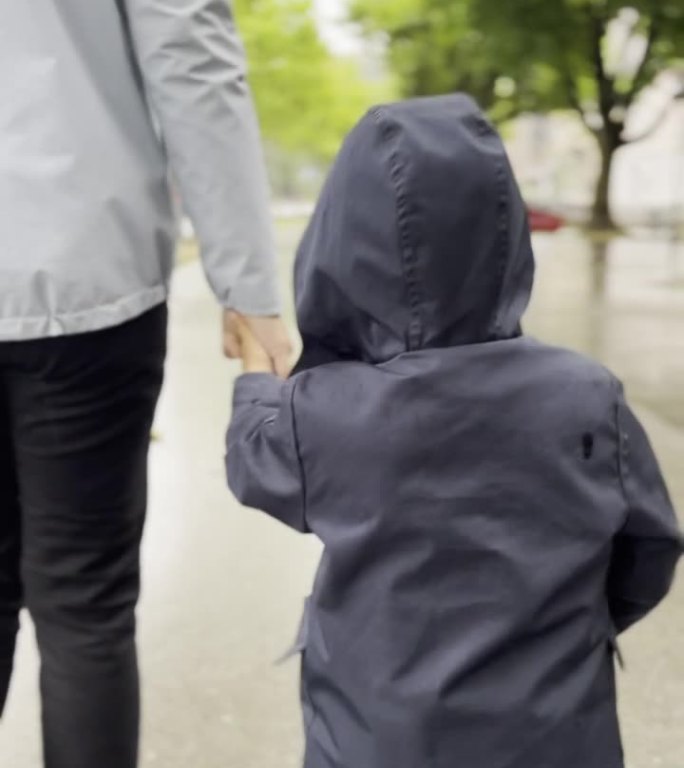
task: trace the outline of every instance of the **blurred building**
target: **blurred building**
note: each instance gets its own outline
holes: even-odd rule
[[[674,221],[684,222],[684,98],[684,73],[670,71],[662,75],[634,108],[627,127],[627,137],[645,137],[623,147],[616,156],[611,189],[612,204],[617,219],[627,224],[669,225]],[[600,158],[596,144],[579,119],[570,113],[556,113],[549,115],[526,115],[519,118],[508,132],[507,142],[513,163],[526,195],[531,202],[567,210],[580,216],[590,208]]]

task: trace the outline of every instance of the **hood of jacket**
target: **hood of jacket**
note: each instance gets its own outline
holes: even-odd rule
[[[298,322],[304,345],[298,371],[338,359],[380,363],[408,351],[455,346],[511,338],[520,334],[520,321],[529,301],[533,282],[534,266],[527,212],[500,137],[469,96],[457,95],[413,100],[372,109],[349,135],[329,176],[297,255],[295,277]]]

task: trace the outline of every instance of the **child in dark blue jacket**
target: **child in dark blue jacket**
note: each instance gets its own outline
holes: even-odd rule
[[[295,374],[286,383],[272,376],[247,333],[244,342],[248,373],[237,382],[227,453],[228,483],[241,501],[323,541],[325,551],[304,622],[302,687],[307,739],[305,768],[624,768],[616,708],[614,657],[617,635],[645,616],[667,594],[683,546],[675,515],[647,437],[625,401],[620,383],[603,367],[572,352],[547,346],[522,334],[520,322],[532,289],[534,264],[525,208],[499,136],[466,96],[413,101],[372,110],[351,133],[330,176],[298,254],[296,269],[297,312],[304,350]]]

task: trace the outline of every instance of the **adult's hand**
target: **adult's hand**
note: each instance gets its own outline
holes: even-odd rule
[[[225,310],[223,316],[223,345],[226,356],[233,359],[241,358],[241,351],[239,325],[241,320],[245,323],[267,354],[270,359],[273,372],[282,378],[286,378],[292,370],[292,358],[293,348],[285,325],[280,317],[273,317],[241,315],[232,310]]]

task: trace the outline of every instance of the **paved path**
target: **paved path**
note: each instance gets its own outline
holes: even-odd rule
[[[146,695],[142,768],[289,768],[300,766],[300,732],[295,663],[280,668],[272,664],[291,640],[318,555],[317,543],[296,536],[263,518],[238,508],[224,488],[222,454],[233,370],[219,358],[218,313],[209,299],[198,264],[189,264],[178,271],[173,302],[168,377],[157,421],[158,442],[153,445],[151,460],[151,507],[145,547],[145,592],[141,615],[141,646]],[[570,233],[538,241],[539,285],[528,328],[536,335],[588,351],[609,363],[624,377],[642,410],[680,506],[684,511],[684,294],[664,245],[620,243],[613,247],[608,271],[597,268],[589,250]],[[625,640],[628,669],[621,681],[622,707],[630,768],[684,768],[684,574],[675,595],[664,609]],[[0,729],[0,768],[39,768],[37,735],[36,660],[29,629],[26,625],[7,719]],[[292,224],[281,234],[283,251],[290,252],[298,231]],[[289,284],[289,263],[283,259],[284,280]]]

